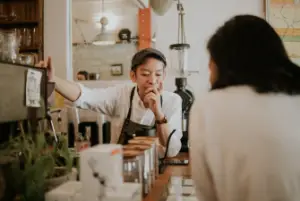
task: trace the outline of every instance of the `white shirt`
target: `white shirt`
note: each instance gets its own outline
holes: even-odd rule
[[[300,195],[300,96],[291,96],[283,94],[259,94],[254,92],[251,88],[244,86],[242,87],[231,87],[226,89],[209,92],[207,96],[203,98],[199,104],[194,106],[192,110],[190,127],[191,157],[192,173],[199,201],[300,201]]]
[[[102,113],[113,117],[111,133],[111,143],[117,143],[123,124],[128,112],[130,103],[130,96],[133,85],[119,85],[114,87],[90,89],[83,86],[84,85],[79,84],[81,91],[81,95],[78,100],[74,102],[77,107],[84,109],[88,109]],[[166,117],[171,130],[176,129],[170,141],[168,153],[168,157],[176,156],[179,152],[181,148],[182,126],[182,101],[181,97],[176,94],[171,92],[163,91],[162,96],[163,101],[162,110]],[[155,118],[153,112],[149,109],[145,108],[144,105],[137,92],[137,88],[136,86],[132,104],[131,120],[137,123],[150,126],[155,124]]]

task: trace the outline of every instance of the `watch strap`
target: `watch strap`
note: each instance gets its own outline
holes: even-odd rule
[[[164,116],[161,120],[157,120],[155,121],[157,125],[158,124],[164,124],[168,123],[166,116]]]

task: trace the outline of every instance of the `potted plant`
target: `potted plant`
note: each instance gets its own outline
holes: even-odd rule
[[[17,198],[23,201],[35,201],[43,200],[43,198],[45,191],[50,190],[70,179],[71,180],[73,160],[71,154],[68,149],[66,136],[60,136],[58,142],[53,142],[49,141],[49,138],[45,137],[44,132],[36,135],[34,140],[30,135],[23,135],[10,139],[8,143],[0,147],[0,155],[6,157],[6,165],[2,165],[2,167],[5,177],[7,192],[3,200],[11,200],[15,199],[15,195],[18,195]]]
[[[37,134],[34,140],[30,135],[22,135],[11,139],[6,143],[1,146],[0,150],[0,154],[3,160],[1,162],[2,169],[5,181],[5,194],[2,200],[14,200],[27,201],[31,200],[36,201],[44,200],[45,187],[45,183],[47,176],[53,174],[55,163],[54,159],[52,155],[52,150],[48,149],[48,145],[45,140],[43,134]]]
[[[54,141],[53,135],[46,137],[48,144],[52,144],[51,148],[52,150],[52,156],[55,162],[55,165],[53,171],[47,176],[46,183],[46,190],[50,190],[69,180],[75,180],[77,175],[73,168],[73,162],[74,160],[72,154],[69,149],[68,147],[68,143],[66,135],[60,134],[62,135],[58,135],[58,142]]]

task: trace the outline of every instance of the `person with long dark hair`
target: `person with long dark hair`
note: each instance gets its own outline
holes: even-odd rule
[[[190,131],[192,176],[196,188],[197,196],[201,201],[293,201],[300,200],[300,162],[299,158],[300,151],[300,68],[290,60],[282,41],[273,28],[263,19],[250,15],[237,15],[226,22],[214,33],[208,42],[207,47],[210,58],[209,66],[211,89],[192,109]]]

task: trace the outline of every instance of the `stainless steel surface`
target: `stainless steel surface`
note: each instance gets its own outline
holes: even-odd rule
[[[46,74],[46,69],[38,69],[33,67],[18,65],[0,62],[0,66],[1,69],[0,74],[0,90],[1,94],[0,105],[0,122],[8,122],[13,121],[24,120],[30,118],[34,118],[41,119],[46,117],[47,107],[47,103],[46,85],[47,81]],[[27,78],[27,73],[29,69],[41,72],[42,76],[40,84],[40,107],[36,108],[31,107],[27,107],[25,103],[26,86]]]
[[[51,119],[53,123],[53,126],[56,132],[59,133],[67,133],[68,130],[67,129],[68,118],[67,113],[67,108],[54,108],[56,109],[52,109],[50,113]]]
[[[78,134],[78,127],[79,123],[84,122],[96,122],[99,128],[98,136],[99,138],[99,144],[103,144],[103,132],[102,127],[103,129],[103,124],[110,120],[107,116],[99,112],[95,112],[90,110],[87,110],[69,106],[69,107],[65,108],[67,109],[68,122],[72,122],[74,124],[75,128],[75,134]]]
[[[50,118],[49,123],[50,121],[50,126],[54,136],[56,142],[58,142],[57,134],[56,133],[54,125],[52,120]]]
[[[52,130],[54,137],[55,141],[58,142],[58,139],[56,130],[53,122],[52,115],[53,114],[58,114],[57,122],[60,126],[61,124],[61,111],[60,109],[56,109],[52,110],[49,109],[48,113],[47,111],[47,118],[49,122],[50,128]]]
[[[141,185],[143,182],[143,167],[142,163],[144,159],[144,155],[143,152],[134,150],[125,150],[127,149],[123,150],[123,168],[124,182],[140,183]]]
[[[159,139],[156,137],[148,136],[150,137],[142,136],[137,136],[139,137],[135,137],[134,139],[139,140],[147,140],[152,142],[152,144],[154,152],[153,154],[155,158],[154,159],[155,176],[156,179],[159,175],[159,152],[158,154],[159,150],[158,146],[159,144]]]
[[[151,174],[150,163],[151,162],[150,157],[151,152],[150,151],[151,146],[146,145],[134,144],[127,144],[129,145],[124,145],[123,148],[127,150],[137,150],[142,152],[143,154],[143,164],[143,194],[144,196],[148,194],[150,191],[152,184]]]
[[[155,142],[149,139],[136,139],[136,138],[129,141],[129,144],[133,144],[144,145],[149,146],[149,155],[150,161],[149,159],[150,167],[150,172],[152,184],[153,185],[155,181],[156,177],[156,149]]]

